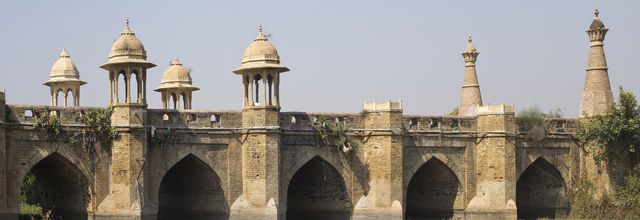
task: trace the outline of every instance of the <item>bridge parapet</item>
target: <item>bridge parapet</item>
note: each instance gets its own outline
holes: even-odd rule
[[[452,116],[427,116],[411,115],[407,115],[403,117],[404,127],[410,131],[438,132],[443,131],[476,131],[476,117]]]
[[[359,113],[337,113],[299,112],[284,112],[280,114],[280,126],[285,130],[313,130],[312,124],[313,124],[315,120],[319,120],[323,118],[327,120],[333,120],[337,122],[343,123],[344,127],[350,129],[362,129],[364,125],[364,116]]]
[[[235,111],[231,110],[225,111],[195,110],[173,110],[149,109],[147,112],[147,118],[149,126],[153,126],[159,128],[171,127],[172,128],[238,128],[242,127],[242,113],[239,111]]]
[[[68,107],[56,106],[34,105],[7,105],[6,114],[6,123],[30,124],[35,122],[37,114],[43,113],[47,111],[51,114],[55,114],[60,120],[61,124],[82,124],[81,118],[83,114],[87,111],[91,109],[104,109],[104,107]]]

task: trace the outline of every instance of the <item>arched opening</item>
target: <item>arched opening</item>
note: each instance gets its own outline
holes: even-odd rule
[[[215,173],[207,164],[194,155],[189,154],[173,166],[166,174],[162,180],[159,190],[158,215],[158,220],[177,219],[228,219],[228,210],[226,201],[219,177]]]
[[[62,89],[58,89],[55,96],[56,100],[55,101],[55,106],[59,106],[64,105],[64,94],[65,94],[63,90]]]
[[[171,107],[169,108],[176,109],[178,108],[178,98],[176,94],[175,93],[171,93],[170,96],[170,103]]]
[[[543,158],[538,158],[523,172],[517,182],[516,191],[516,205],[518,209],[518,219],[527,219],[550,218],[552,219],[564,217],[568,214],[568,210],[569,204],[566,195],[566,191],[564,181],[559,171],[551,164]]]
[[[67,99],[65,105],[66,106],[74,106],[76,105],[74,97],[73,91],[72,89],[68,89],[66,93],[67,97]]]
[[[183,109],[189,109],[188,100],[185,94],[186,93],[181,93],[181,98],[183,102]]]
[[[299,169],[292,178],[289,184],[287,194],[287,206],[286,219],[330,219],[335,220],[350,219],[352,210],[352,205],[343,180],[339,172],[330,164],[319,157],[315,157]]]
[[[21,184],[20,200],[21,206],[21,213],[29,212],[33,212],[37,207],[41,207],[44,212],[51,210],[54,219],[63,219],[68,220],[81,219],[86,220],[88,217],[88,212],[91,208],[90,199],[89,181],[74,164],[59,154],[55,153],[46,157],[36,164],[24,178]],[[23,215],[22,217],[29,217]]]
[[[129,84],[130,82],[130,86],[131,92],[130,91],[131,98],[131,103],[140,103],[140,94],[141,90],[140,89],[139,74],[134,70],[131,75],[130,78],[131,78]]]
[[[255,74],[254,80],[255,88],[254,105],[259,106],[261,102],[260,101],[260,92],[262,81],[262,76],[258,74],[256,76]]]
[[[117,76],[117,94],[118,102],[121,103],[126,103],[126,97],[127,91],[126,93],[127,85],[127,81],[125,72],[122,69]]]
[[[456,176],[448,166],[438,159],[432,158],[421,166],[411,179],[408,186],[406,196],[406,219],[449,219],[454,217],[454,204],[459,191],[460,183]]]

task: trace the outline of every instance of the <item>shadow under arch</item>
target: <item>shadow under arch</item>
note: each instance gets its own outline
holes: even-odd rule
[[[539,157],[525,169],[518,179],[516,187],[516,202],[518,219],[556,218],[567,216],[569,209],[569,201],[566,194],[565,182],[560,172],[549,162],[544,157]]]
[[[89,215],[89,210],[92,210],[90,188],[90,179],[71,161],[58,152],[54,152],[44,157],[36,163],[30,170],[30,172],[25,172],[22,182],[20,184],[22,200],[29,204],[38,204],[45,210],[53,210],[54,219],[68,219],[72,220],[81,219],[87,219]]]
[[[319,156],[315,156],[296,171],[288,185],[287,190],[287,204],[286,219],[290,220],[301,219],[320,219],[345,220],[350,219],[353,208],[343,177],[334,166]]]
[[[408,185],[406,195],[406,206],[405,219],[448,219],[454,217],[454,206],[460,187],[460,182],[458,178],[455,174],[446,164],[436,157],[433,157],[426,162],[415,172]]]
[[[179,219],[228,219],[229,217],[227,204],[224,192],[221,185],[221,181],[219,177],[209,165],[193,154],[188,154],[170,168],[164,176],[160,184],[158,194],[158,220]]]

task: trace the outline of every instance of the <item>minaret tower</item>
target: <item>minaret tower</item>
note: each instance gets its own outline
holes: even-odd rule
[[[280,58],[276,49],[268,40],[260,27],[257,36],[244,53],[240,67],[232,72],[242,76],[243,93],[242,116],[242,127],[247,130],[242,133],[243,139],[241,149],[242,153],[243,195],[231,207],[231,219],[255,219],[255,213],[262,213],[265,219],[276,219],[284,213],[280,204],[280,166],[280,145],[281,139],[279,117],[280,103],[279,89],[280,73],[290,70],[280,64]]]
[[[118,137],[111,141],[111,149],[112,153],[108,180],[109,194],[98,206],[95,214],[99,215],[125,217],[129,219],[141,219],[144,198],[140,198],[141,194],[138,188],[140,182],[145,182],[146,174],[143,164],[139,161],[146,161],[148,141],[146,131],[147,117],[146,89],[147,69],[155,67],[155,64],[148,62],[146,50],[141,42],[130,28],[128,18],[124,30],[119,37],[113,44],[108,57],[108,62],[100,67],[108,71],[110,83],[109,105],[114,108],[111,117],[111,126],[116,128],[118,132]],[[149,213],[154,214],[155,210],[151,208]]]
[[[189,70],[183,66],[179,59],[172,60],[170,67],[165,70],[161,82],[161,86],[154,90],[158,92],[161,92],[162,104],[163,109],[177,109],[181,108],[187,110],[191,109],[192,105],[192,92],[200,89],[192,85],[192,79]],[[182,99],[183,105],[179,106]]]
[[[72,95],[71,106],[80,106],[80,86],[81,86],[87,83],[80,80],[79,72],[76,66],[65,49],[63,49],[57,61],[53,65],[51,71],[49,80],[43,84],[50,87],[51,102],[51,106],[60,106],[58,105],[68,106],[68,101],[69,95]],[[63,104],[58,102],[61,95],[63,99]]]
[[[475,116],[477,111],[478,106],[482,105],[482,101],[479,84],[476,72],[475,64],[479,53],[473,45],[470,33],[468,37],[468,42],[462,54],[465,64],[464,78],[462,88],[459,110],[458,116]]]
[[[581,118],[585,117],[589,117],[606,114],[610,111],[613,100],[608,73],[608,69],[604,51],[604,42],[605,36],[608,30],[605,26],[600,18],[598,8],[595,11],[595,17],[587,31],[591,45],[590,48],[589,59],[586,71],[586,76],[579,114]]]
[[[107,63],[99,67],[109,71],[110,87],[110,105],[146,105],[146,81],[147,69],[157,66],[151,63],[146,60],[147,56],[146,51],[140,40],[136,37],[134,32],[130,29],[128,19],[127,19],[124,30],[112,46]],[[119,87],[125,87],[124,94],[119,94]],[[132,84],[135,84],[137,91],[131,91]],[[124,79],[124,85],[119,83],[121,79]],[[123,95],[123,98],[118,98]]]

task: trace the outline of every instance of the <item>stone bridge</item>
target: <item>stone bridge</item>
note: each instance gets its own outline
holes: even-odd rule
[[[235,111],[170,110],[148,109],[144,106],[114,106],[112,124],[120,134],[109,146],[95,142],[90,148],[86,137],[91,131],[80,119],[89,108],[7,105],[2,102],[0,125],[0,211],[6,219],[17,219],[23,181],[28,172],[36,176],[36,183],[31,193],[44,208],[52,208],[66,219],[171,219],[177,217],[195,219],[221,218],[226,219],[397,219],[490,217],[564,216],[569,209],[568,191],[578,176],[580,154],[572,135],[576,121],[571,119],[547,120],[548,133],[543,141],[533,141],[517,129],[512,106],[481,106],[476,117],[460,117],[403,115],[401,106],[391,102],[366,106],[362,113],[349,114],[290,112],[266,109]],[[336,145],[323,143],[312,123],[321,120],[343,125],[354,148],[346,153]],[[62,122],[61,132],[56,135],[33,126],[39,114],[47,109]]]

